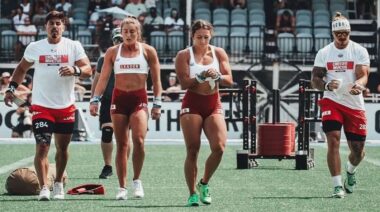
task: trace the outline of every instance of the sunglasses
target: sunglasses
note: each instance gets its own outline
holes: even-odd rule
[[[346,37],[347,36],[348,36],[350,32],[348,31],[343,31],[339,32],[334,32],[334,35],[337,37],[343,36],[342,35]]]
[[[112,40],[114,43],[122,43],[123,42],[123,38],[121,37],[117,37]]]

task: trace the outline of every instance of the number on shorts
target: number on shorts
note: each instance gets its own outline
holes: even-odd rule
[[[35,124],[35,128],[38,129],[38,128],[42,128],[46,127],[47,129],[48,125],[47,122],[39,121],[41,122],[36,122]]]

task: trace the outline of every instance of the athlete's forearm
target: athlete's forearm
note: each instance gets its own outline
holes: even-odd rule
[[[312,87],[319,90],[325,90],[325,87],[326,83],[324,79],[324,78],[326,75],[326,69],[321,67],[314,67],[312,71],[311,84]]]

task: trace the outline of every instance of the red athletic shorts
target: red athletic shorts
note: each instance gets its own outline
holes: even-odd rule
[[[111,109],[111,114],[123,114],[129,116],[133,113],[139,110],[143,110],[147,111],[148,110],[147,105],[147,94],[145,89],[143,89],[132,91],[126,92],[118,89],[114,89],[113,92],[112,101],[110,111]]]
[[[188,114],[196,114],[200,115],[204,119],[213,114],[223,114],[223,111],[219,95],[219,93],[217,92],[213,94],[209,95],[203,95],[195,93],[191,91],[187,91],[182,101],[181,114],[181,115]]]
[[[322,121],[326,121],[331,120],[339,122],[343,125],[344,131],[355,134],[365,136],[367,135],[367,128],[366,130],[367,121],[364,110],[355,110],[342,105],[335,102],[327,98],[324,98],[318,101],[321,108],[322,116]]]
[[[30,108],[32,112],[32,119],[33,121],[39,119],[45,119],[53,122],[54,123],[74,123],[75,121],[75,109],[76,111],[75,105],[72,105],[66,108],[61,109],[57,109],[47,108],[42,106],[36,105],[32,105]]]

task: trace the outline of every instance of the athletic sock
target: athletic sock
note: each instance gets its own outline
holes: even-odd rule
[[[355,173],[356,171],[357,166],[352,165],[349,160],[348,162],[347,160],[347,172],[349,172],[351,174]]]
[[[332,176],[332,180],[334,187],[341,186],[342,186],[342,179],[341,175],[336,175],[338,176]]]

